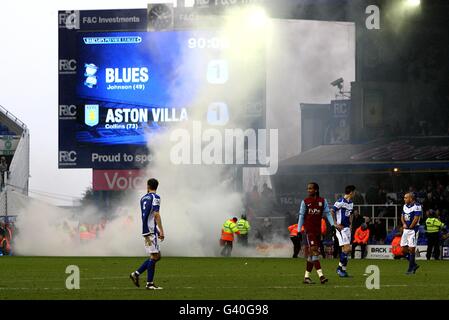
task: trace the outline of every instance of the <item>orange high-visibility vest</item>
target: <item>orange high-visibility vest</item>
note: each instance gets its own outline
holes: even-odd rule
[[[0,245],[2,248],[5,242],[6,244],[6,249],[7,253],[3,253],[6,254],[10,252],[10,244],[7,238],[8,237],[3,237],[1,241],[0,240]]]
[[[81,224],[79,228],[79,236],[81,240],[89,240],[91,237],[90,232],[88,230],[86,225],[85,224]]]
[[[240,234],[236,223],[231,219],[229,219],[223,224],[221,236],[221,240],[226,241],[233,241],[234,239],[234,233],[239,234]]]
[[[362,227],[359,227],[356,231],[354,235],[354,242],[358,243],[362,243],[364,244],[368,242],[369,236],[369,229],[363,230],[362,231]]]
[[[327,227],[325,219],[323,218],[321,221],[321,234],[324,235],[325,235],[327,231]]]
[[[290,226],[289,225],[288,229],[290,233],[290,237],[296,237],[298,234],[298,224],[294,224]]]
[[[395,236],[392,241],[392,245],[391,243],[392,249],[392,254],[396,256],[401,256],[402,254],[402,249],[400,245],[401,237],[402,236]]]

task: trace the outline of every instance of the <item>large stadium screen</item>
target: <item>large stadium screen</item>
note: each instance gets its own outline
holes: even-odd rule
[[[76,63],[75,72],[60,73],[59,138],[59,168],[130,169],[143,167],[151,162],[153,152],[151,146],[153,138],[178,122],[193,121],[195,108],[217,111],[198,119],[206,122],[217,121],[218,113],[227,113],[238,104],[247,105],[253,97],[245,97],[248,101],[230,101],[226,97],[237,77],[234,71],[240,68],[235,59],[228,59],[230,42],[215,29],[154,31],[120,31],[97,32],[93,30],[83,31],[81,26],[72,39],[71,49],[64,56],[70,56]],[[60,36],[60,65],[61,63],[61,46],[69,40]],[[257,91],[261,98],[265,96],[264,87]]]

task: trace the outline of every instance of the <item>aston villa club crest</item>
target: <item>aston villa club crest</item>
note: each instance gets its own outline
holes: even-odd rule
[[[85,105],[85,124],[92,127],[98,124],[99,122],[99,105]]]

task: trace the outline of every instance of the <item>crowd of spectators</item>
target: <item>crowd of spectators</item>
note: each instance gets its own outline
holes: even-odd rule
[[[410,186],[405,183],[403,187],[389,186],[385,183],[373,184],[361,191],[357,190],[353,200],[355,205],[352,233],[365,222],[368,227],[369,231],[369,244],[389,244],[394,236],[399,231],[393,226],[400,226],[400,216],[402,209],[404,193],[412,192],[416,195],[416,199],[423,207],[423,217],[420,222],[421,226],[419,244],[426,244],[424,227],[426,214],[431,209],[444,224],[449,225],[449,180],[444,177],[440,178],[430,177]],[[257,239],[264,240],[273,238],[273,233],[279,232],[279,235],[286,234],[284,229],[289,226],[297,222],[297,214],[299,206],[296,200],[291,202],[287,207],[280,209],[273,190],[264,184],[262,192],[258,192],[258,188],[254,187],[252,191],[246,194],[245,202],[248,219],[253,222],[260,221],[260,227],[255,223],[254,231],[257,235]],[[283,229],[275,228],[273,218],[280,215],[285,217],[285,228]],[[325,196],[331,204],[342,194],[335,194],[333,200],[331,196]],[[332,235],[329,231],[324,240],[332,242]],[[292,195],[290,200],[294,198],[303,199],[300,195],[296,196]],[[377,205],[373,207],[365,205]]]
[[[394,192],[386,187],[381,183],[377,185],[372,185],[363,193],[358,192],[353,200],[355,205],[385,205],[385,207],[380,206],[374,208],[374,220],[372,216],[372,208],[360,207],[362,217],[364,217],[363,222],[367,223],[370,230],[370,244],[389,244],[401,225],[399,214],[396,222],[397,228],[392,228],[391,223],[388,228],[385,218],[393,218],[395,210],[394,206],[398,206],[398,212],[400,215],[404,194],[408,192],[413,192],[416,197],[416,201],[422,205],[423,209],[423,217],[420,222],[421,228],[420,242],[425,243],[425,230],[423,229],[426,216],[429,210],[433,210],[442,222],[447,225],[449,224],[449,184],[443,182],[444,179],[427,179],[421,183],[403,188],[398,192]],[[357,208],[353,211],[357,215],[359,214]],[[358,221],[357,227],[361,224]]]
[[[449,215],[448,217],[449,195],[449,183],[444,183],[440,180],[426,180],[418,186],[412,185],[403,189],[399,192],[393,192],[387,189],[381,184],[377,186],[372,185],[367,190],[364,196],[360,194],[360,200],[353,203],[360,204],[374,204],[397,205],[403,204],[403,195],[408,192],[411,192],[415,194],[417,202],[420,203],[425,211],[431,209],[439,212],[440,217],[448,222]]]

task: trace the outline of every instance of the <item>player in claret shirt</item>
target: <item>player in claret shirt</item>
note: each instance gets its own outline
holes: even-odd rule
[[[321,284],[325,284],[329,280],[324,276],[319,259],[319,250],[321,238],[321,219],[325,216],[332,227],[336,225],[331,215],[327,201],[323,198],[319,196],[319,187],[317,183],[313,182],[307,186],[308,197],[301,202],[299,213],[298,226],[298,232],[301,232],[302,225],[304,225],[304,237],[306,241],[305,254],[307,260],[306,263],[306,270],[304,280],[304,284],[314,284],[310,277],[310,272],[315,268],[319,277]]]

